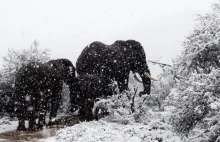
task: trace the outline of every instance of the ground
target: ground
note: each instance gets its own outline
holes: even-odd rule
[[[0,141],[11,141],[24,142],[22,141],[31,142],[80,142],[179,142],[181,141],[180,137],[173,132],[170,124],[169,123],[169,118],[173,109],[172,107],[168,106],[164,107],[164,111],[159,111],[157,106],[151,107],[147,104],[144,109],[148,111],[147,112],[146,117],[139,123],[133,120],[134,116],[129,114],[131,104],[126,95],[121,95],[119,99],[116,94],[115,98],[114,95],[110,101],[114,100],[114,104],[118,107],[109,115],[103,118],[98,121],[84,122],[79,121],[76,116],[66,116],[60,115],[56,121],[57,125],[50,127],[45,127],[42,131],[32,132],[19,132],[15,130],[19,122],[15,121],[11,121],[5,117],[0,120]],[[133,78],[131,78],[129,84],[129,88],[137,87],[142,91],[142,85],[135,84]],[[135,101],[136,105],[143,100],[144,96],[140,97],[139,98],[137,94]],[[131,95],[135,92],[130,91]]]
[[[58,119],[55,121],[57,125],[52,126],[48,127],[44,127],[44,129],[42,130],[37,131],[33,132],[34,131],[28,132],[16,131],[16,128],[18,124],[18,121],[14,120],[14,121],[11,120],[7,117],[0,119],[0,142],[10,141],[21,142],[46,142],[56,141],[55,138],[56,132],[61,129],[65,127],[71,126],[77,123],[79,123],[78,119],[74,116],[60,115],[56,118]]]
[[[62,142],[135,142],[143,142],[147,141],[154,142],[160,142],[164,141],[169,142],[176,142],[180,141],[180,137],[179,137],[172,131],[171,126],[167,123],[170,115],[170,111],[167,107],[164,112],[158,111],[154,111],[150,110],[148,122],[144,124],[136,123],[123,124],[119,122],[109,121],[113,119],[108,116],[98,121],[84,122],[79,122],[76,117],[64,116],[59,116],[58,122],[56,126],[44,128],[44,130],[35,132],[19,132],[15,131],[17,126],[17,121],[11,121],[5,117],[0,120],[0,141],[14,141],[21,142],[19,141],[49,142],[53,142],[57,141]]]

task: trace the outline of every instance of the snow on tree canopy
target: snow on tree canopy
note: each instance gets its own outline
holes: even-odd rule
[[[220,8],[220,4],[218,3],[212,5],[212,10],[210,13],[203,16],[202,15],[198,15],[197,22],[193,30],[183,43],[184,49],[184,51],[178,61],[179,64],[184,66],[182,70],[188,70],[188,72],[193,71],[201,72],[202,68],[202,72],[209,73],[212,68],[219,68],[220,66],[220,61],[219,63],[220,57]]]
[[[24,49],[20,51],[16,51],[12,49],[8,49],[8,54],[5,56],[3,58],[4,61],[2,75],[4,80],[8,82],[12,82],[13,84],[15,74],[16,74],[20,67],[24,64],[26,64],[33,61],[36,62],[45,62],[49,60],[49,52],[51,52],[47,49],[42,50],[40,49],[39,48],[39,42],[35,40],[31,45],[29,49]]]

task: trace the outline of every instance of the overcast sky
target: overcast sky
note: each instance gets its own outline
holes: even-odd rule
[[[152,60],[160,60],[160,62],[171,64],[173,59],[179,54],[182,49],[181,43],[192,29],[195,22],[196,14],[205,14],[211,10],[211,4],[219,0],[107,0],[34,0],[9,0],[0,2],[0,56],[6,55],[8,48],[18,49],[29,48],[31,44],[36,38],[40,43],[40,48],[49,48],[51,51],[51,58],[68,58],[75,64],[78,57],[84,47],[94,41],[100,41],[107,44],[111,44],[116,40],[122,40],[133,39],[139,41],[143,46],[147,55],[147,59]],[[156,68],[151,66],[151,70],[152,74],[157,73]],[[2,65],[2,59],[0,59],[0,65]]]

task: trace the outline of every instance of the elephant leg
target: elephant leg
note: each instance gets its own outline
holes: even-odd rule
[[[129,78],[129,74],[125,74],[127,75],[122,75],[117,78],[118,87],[120,92],[121,93],[127,90],[128,90],[128,84]]]
[[[84,103],[81,107],[79,111],[80,120],[81,119],[89,121],[94,119],[92,111],[94,105],[93,101],[88,101]]]
[[[58,110],[61,98],[61,96],[62,86],[56,89],[53,89],[52,92],[51,105],[51,109],[49,121],[49,125],[51,125],[54,123],[52,122],[55,117],[56,119],[57,114],[57,110]]]
[[[29,130],[32,130],[30,131],[35,130],[37,129],[36,123],[36,120],[34,116],[31,116],[29,119]]]
[[[41,100],[37,98],[41,95],[40,94],[39,91],[34,89],[30,91],[27,92],[29,92],[28,97],[30,99],[25,101],[27,106],[27,113],[29,124],[29,128],[27,129],[32,131],[37,129],[36,121],[37,115],[37,111],[38,103],[41,103],[37,101]]]
[[[38,128],[41,129],[44,127],[42,126],[46,124],[45,119],[46,119],[45,116],[46,118],[47,102],[49,100],[43,99],[42,100],[39,111],[39,115]]]
[[[19,96],[17,101],[19,102],[16,104],[17,111],[16,109],[16,112],[18,120],[18,125],[17,130],[25,131],[26,130],[25,126],[26,112],[25,106],[24,95],[22,93],[18,92],[15,92],[19,95],[22,95],[20,96]]]
[[[26,130],[25,125],[25,119],[23,118],[18,118],[18,125],[17,130],[24,131]]]
[[[79,107],[78,103],[79,99],[79,96],[76,92],[72,87],[68,87],[70,88],[70,95],[69,93],[70,97],[70,112],[72,112],[72,113],[76,111]]]

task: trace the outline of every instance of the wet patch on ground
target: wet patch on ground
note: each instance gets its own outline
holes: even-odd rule
[[[0,134],[0,142],[12,142],[10,141],[17,142],[38,142],[39,139],[42,139],[51,137],[55,136],[57,130],[64,128],[68,126],[74,126],[72,125],[77,124],[80,122],[78,118],[79,117],[73,116],[61,116],[60,118],[56,120],[54,125],[45,127],[43,130],[35,131],[9,131],[1,133]]]

